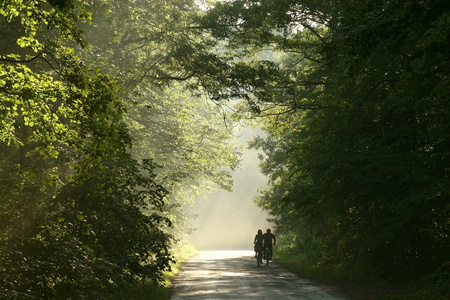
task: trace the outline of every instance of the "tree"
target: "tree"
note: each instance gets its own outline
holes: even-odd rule
[[[136,161],[130,158],[131,139],[124,118],[125,107],[120,96],[119,88],[111,76],[101,73],[75,54],[77,45],[86,46],[76,22],[90,19],[82,2],[30,1],[3,1],[0,9],[1,35],[7,37],[1,45],[0,60],[0,112],[1,116],[0,143],[2,154],[0,172],[2,194],[0,198],[1,215],[0,248],[1,289],[0,297],[6,299],[29,298],[103,298],[127,283],[144,279],[161,282],[162,272],[168,269],[173,258],[168,249],[171,237],[164,231],[171,223],[162,211],[167,191],[155,178],[154,171],[155,165],[149,160]]]
[[[166,207],[174,223],[172,234],[177,235],[191,231],[182,207],[191,205],[196,197],[211,191],[213,186],[228,189],[232,187],[231,176],[223,169],[234,169],[238,163],[239,149],[234,145],[233,125],[224,118],[224,111],[205,97],[199,87],[213,69],[216,54],[208,52],[217,42],[208,40],[196,27],[194,16],[200,13],[195,1],[179,1],[171,3],[164,1],[106,1],[93,7],[93,21],[83,26],[88,45],[82,52],[86,60],[99,67],[102,71],[113,74],[124,91],[124,102],[127,107],[126,119],[133,141],[132,156],[139,159],[150,157],[163,168],[158,169],[159,178],[163,178],[165,187],[171,190]]]

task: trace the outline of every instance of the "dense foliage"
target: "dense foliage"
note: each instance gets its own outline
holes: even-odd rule
[[[182,208],[214,185],[230,189],[230,177],[223,169],[236,167],[238,151],[231,140],[233,127],[223,118],[231,99],[244,100],[234,109],[241,118],[258,119],[268,135],[254,140],[252,146],[263,149],[261,168],[271,181],[256,202],[272,214],[284,247],[279,250],[294,256],[304,268],[323,269],[343,277],[368,277],[404,281],[428,277],[445,287],[450,260],[449,227],[450,164],[449,63],[450,4],[442,0],[371,1],[263,0],[220,1],[207,9],[209,1],[119,0],[88,1],[5,0],[0,3],[0,282],[0,299],[107,298],[121,290],[149,281],[159,283],[173,260],[171,250],[188,228]]]
[[[170,237],[162,229],[171,224],[158,210],[162,205],[166,192],[155,180],[152,163],[133,161],[127,153],[132,142],[123,119],[125,108],[119,96],[117,86],[109,76],[89,69],[74,53],[71,43],[82,46],[81,33],[75,23],[91,16],[77,2],[54,5],[39,1],[7,1],[2,3],[1,14],[2,47],[0,60],[1,86],[1,201],[0,265],[1,273],[1,299],[44,298],[48,299],[87,298],[102,298],[116,288],[137,277],[148,278],[157,282],[172,260],[168,247]]]
[[[232,136],[215,105],[210,109],[204,100],[183,91],[183,86],[171,86],[170,81],[188,81],[191,60],[182,59],[177,49],[192,39],[185,34],[179,34],[179,28],[186,25],[187,11],[195,12],[192,0],[175,5],[154,1],[121,1],[80,1],[10,0],[0,4],[0,151],[0,299],[102,299],[127,294],[126,290],[149,282],[164,283],[163,275],[173,261],[173,248],[187,225],[181,207],[215,182],[229,189],[229,177],[221,168],[236,166],[237,149],[228,139]],[[192,44],[205,47],[201,42]]]
[[[254,141],[253,146],[262,148],[265,154],[260,168],[270,177],[270,186],[257,200],[258,204],[271,212],[278,227],[278,234],[286,234],[286,250],[296,255],[303,265],[310,268],[326,268],[341,276],[367,276],[387,279],[410,280],[437,273],[443,278],[447,277],[450,258],[449,229],[450,164],[449,65],[449,4],[445,1],[270,1],[239,0],[217,4],[201,22],[215,37],[223,39],[227,50],[223,56],[230,67],[223,74],[223,84],[216,97],[243,97],[254,116],[260,117],[268,136]]]

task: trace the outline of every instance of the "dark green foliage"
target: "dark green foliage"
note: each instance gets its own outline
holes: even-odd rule
[[[218,5],[203,21],[218,38],[226,38],[227,46],[247,50],[234,52],[242,59],[239,63],[230,62],[229,78],[240,88],[245,89],[249,101],[258,105],[257,115],[266,117],[263,122],[269,137],[255,141],[253,146],[264,150],[262,169],[270,178],[271,186],[258,200],[258,204],[272,212],[280,234],[284,232],[292,239],[293,251],[310,254],[300,256],[304,263],[314,267],[324,266],[343,277],[362,276],[401,281],[412,281],[432,273],[445,274],[450,260],[449,227],[450,168],[449,59],[449,4],[445,1],[333,1],[237,1]],[[263,61],[248,53],[270,49],[280,58],[278,65],[259,73]],[[252,74],[263,81],[249,81],[245,74]],[[243,69],[242,64],[248,69],[240,78],[234,71]],[[219,24],[214,27],[213,20],[219,20]]]
[[[53,2],[54,9],[44,1],[3,1],[0,7],[0,34],[9,38],[0,43],[0,183],[0,299],[106,299],[117,290],[143,280],[157,285],[163,282],[162,273],[169,269],[172,258],[169,248],[172,237],[165,232],[172,225],[164,211],[167,191],[156,178],[154,172],[156,165],[148,159],[137,161],[130,158],[131,139],[124,121],[125,108],[115,81],[109,76],[93,70],[78,57],[71,45],[84,45],[76,22],[89,16],[78,2]]]
[[[171,222],[161,214],[167,191],[154,181],[153,164],[147,160],[140,164],[132,160],[111,160],[98,168],[91,169],[91,177],[81,183],[72,182],[66,185],[52,198],[41,198],[40,208],[23,200],[15,203],[7,194],[2,194],[2,211],[10,212],[11,208],[4,205],[16,205],[15,216],[9,216],[7,224],[2,231],[0,251],[2,255],[2,299],[43,298],[49,299],[88,298],[105,298],[117,289],[138,279],[150,279],[156,284],[163,281],[162,273],[169,268],[172,258],[168,247],[170,238],[163,231]],[[29,176],[26,190],[20,190],[19,179],[9,185],[10,195],[13,190],[22,196],[29,195],[30,201],[40,201],[29,194],[32,184]],[[16,173],[9,172],[10,178],[18,177]],[[38,186],[43,187],[42,182],[37,181]]]

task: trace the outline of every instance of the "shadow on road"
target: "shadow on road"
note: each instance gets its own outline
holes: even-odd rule
[[[201,251],[184,265],[175,280],[171,300],[188,299],[272,299],[280,300],[289,299],[313,299],[342,300],[347,298],[338,295],[336,290],[330,287],[318,285],[307,279],[302,279],[275,263],[257,267],[253,251]]]

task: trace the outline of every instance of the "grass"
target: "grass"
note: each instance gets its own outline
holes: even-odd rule
[[[168,286],[172,284],[176,274],[180,271],[179,270],[184,262],[185,262],[197,252],[197,250],[190,244],[183,244],[180,246],[175,248],[174,250],[176,263],[171,266],[172,270],[165,275],[166,280],[164,284]]]
[[[184,262],[185,262],[198,251],[190,244],[182,244],[182,245],[174,249],[176,263],[172,266],[172,270],[164,275],[166,279],[164,288],[167,293],[167,298],[158,298],[158,300],[169,300],[170,298],[173,282],[176,275],[179,271]]]

